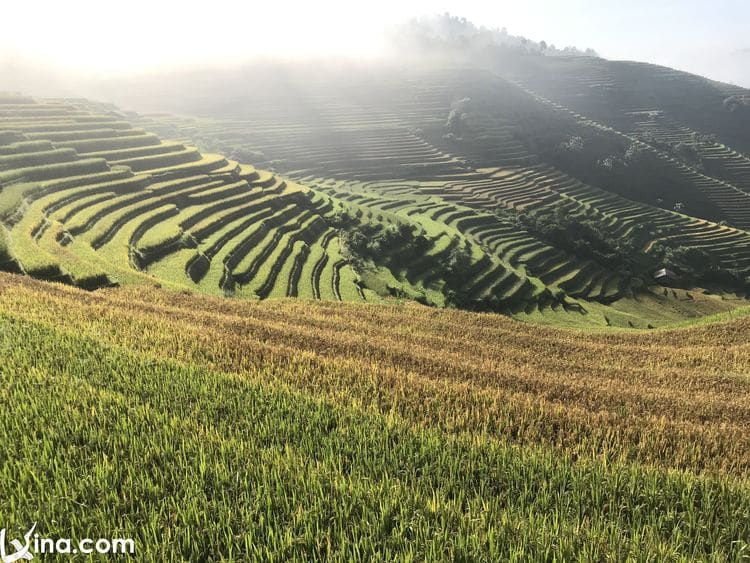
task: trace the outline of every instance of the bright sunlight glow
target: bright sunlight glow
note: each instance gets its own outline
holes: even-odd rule
[[[172,66],[219,66],[240,62],[253,57],[342,56],[351,58],[370,57],[379,54],[385,45],[384,30],[413,17],[448,12],[487,27],[506,27],[511,33],[563,47],[571,45],[584,49],[590,46],[606,58],[644,60],[741,83],[750,81],[750,37],[747,32],[750,4],[745,0],[659,0],[632,0],[624,4],[618,0],[536,0],[527,3],[520,0],[381,0],[377,2],[355,2],[348,0],[291,1],[287,0],[214,0],[205,2],[142,0],[119,2],[102,0],[24,0],[2,2],[3,20],[0,24],[0,62],[29,62],[100,75],[141,72]]]

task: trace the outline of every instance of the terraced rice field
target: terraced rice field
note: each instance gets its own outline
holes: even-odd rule
[[[513,69],[509,74],[528,90],[560,111],[572,114],[577,121],[635,140],[640,147],[658,156],[664,169],[674,175],[686,190],[693,190],[719,209],[731,224],[746,231],[750,226],[750,145],[743,122],[726,110],[722,102],[731,95],[746,96],[747,90],[655,65],[578,57],[551,58],[541,57],[530,61],[529,65]],[[675,146],[681,143],[695,147],[696,155],[701,161],[697,168],[695,162],[687,162],[664,150],[664,144]]]
[[[184,141],[163,141],[153,134],[130,126],[121,113],[81,101],[51,100],[42,102],[14,100],[0,105],[2,136],[0,168],[4,181],[0,195],[5,269],[91,288],[120,284],[163,284],[171,288],[247,298],[298,296],[317,299],[376,300],[387,295],[429,296],[424,298],[437,305],[444,305],[442,273],[434,261],[455,247],[470,245],[473,261],[462,290],[468,300],[501,299],[505,310],[569,306],[564,296],[489,252],[454,220],[472,213],[470,209],[457,210],[446,224],[430,220],[428,210],[403,198],[386,199],[379,195],[364,200],[347,191],[324,185],[315,190],[214,154],[202,153]],[[360,217],[363,224],[389,225],[410,223],[427,235],[431,248],[424,260],[403,270],[385,267],[369,275],[371,289],[352,268],[330,219],[344,210]],[[383,260],[398,263],[400,259],[398,248]]]
[[[287,301],[237,301],[136,287],[88,291],[0,273],[0,425],[0,497],[4,499],[3,525],[13,530],[35,521],[46,536],[87,537],[93,529],[135,539],[137,560],[478,560],[485,561],[576,560],[740,561],[750,547],[750,448],[749,433],[750,317],[738,313],[704,324],[676,330],[598,333],[536,327],[499,316],[417,307]]]
[[[277,85],[247,94],[222,117],[181,117],[163,113],[144,116],[78,100],[9,100],[0,106],[0,217],[3,223],[2,268],[88,287],[138,283],[244,298],[295,297],[340,300],[414,299],[441,307],[457,300],[466,307],[524,315],[597,311],[596,322],[609,324],[614,316],[598,314],[602,307],[640,298],[629,276],[541,237],[512,219],[518,214],[563,209],[567,216],[594,221],[610,238],[625,240],[647,225],[651,236],[636,253],[653,254],[662,247],[706,251],[721,269],[749,277],[750,239],[742,216],[750,207],[749,192],[729,182],[742,182],[742,155],[706,141],[705,154],[726,174],[720,178],[699,171],[644,140],[639,128],[658,122],[665,143],[685,137],[689,131],[652,113],[624,112],[622,126],[634,120],[625,133],[594,119],[602,109],[593,104],[590,118],[531,89],[545,87],[515,74],[511,81],[494,72],[465,69],[410,69],[408,74],[391,69],[376,79],[355,74],[333,83],[324,76]],[[576,131],[587,129],[642,147],[688,190],[698,193],[729,218],[727,225],[645,204],[582,181],[545,160],[518,133],[528,116],[541,114]],[[386,249],[375,262],[357,265],[336,224],[341,214],[348,214],[367,232],[406,225],[428,241],[419,259],[404,259],[405,248]],[[449,286],[443,264],[460,249],[470,256],[461,284]],[[610,67],[592,63],[570,89],[588,84],[594,98]],[[449,116],[458,107],[466,113],[447,136]],[[667,311],[635,326],[662,325],[674,308]]]
[[[259,75],[252,89],[225,105],[220,117],[198,107],[194,116],[141,115],[82,100],[0,95],[0,513],[7,530],[27,529],[32,521],[46,537],[91,537],[101,533],[135,540],[138,561],[742,561],[750,552],[750,311],[741,280],[750,281],[750,139],[719,108],[734,89],[649,65],[538,55],[520,69],[512,56],[489,68],[391,68],[329,77],[326,70]],[[653,173],[702,212],[689,215],[649,194],[579,172],[555,153],[553,130],[643,152]],[[664,254],[698,250],[730,280],[707,287],[662,287],[621,267]],[[618,262],[546,234],[532,219],[556,214],[598,230],[599,242],[621,259],[623,245],[635,260]],[[696,100],[712,109],[702,118],[689,112]],[[215,100],[196,89],[194,100]]]
[[[394,220],[388,216],[406,217],[438,233],[458,233],[480,246],[491,262],[473,286],[488,288],[488,294],[503,294],[510,288],[530,298],[544,289],[586,302],[611,303],[631,296],[627,282],[605,267],[576,257],[495,216],[498,208],[514,213],[564,207],[568,215],[592,218],[613,236],[625,239],[639,226],[648,225],[656,234],[642,246],[649,253],[657,243],[706,250],[726,269],[750,272],[749,191],[695,169],[641,140],[636,130],[621,132],[532,91],[517,73],[507,72],[517,80],[507,80],[492,72],[471,70],[423,70],[410,68],[408,74],[391,68],[375,81],[355,76],[335,81],[330,77],[290,84],[288,94],[308,110],[287,115],[282,109],[290,100],[252,92],[222,117],[187,118],[161,114],[135,118],[141,126],[194,139],[218,150],[250,155],[260,165],[274,166],[279,171],[359,210],[367,221]],[[545,161],[525,146],[514,134],[527,114],[542,113],[567,121],[573,131],[584,127],[640,147],[666,168],[671,180],[726,215],[728,225],[655,207],[588,184]],[[607,82],[608,62],[587,58],[580,77],[563,100],[569,102],[577,88],[590,88],[594,117],[603,111],[595,102],[617,84]],[[458,99],[470,104],[467,122],[472,134],[459,142],[444,138],[446,118]],[[571,65],[574,78],[576,57],[547,64]],[[735,181],[743,177],[740,168],[732,168]],[[526,297],[515,310],[526,308]],[[314,148],[306,147],[315,138]]]
[[[156,135],[133,127],[116,112],[81,101],[0,98],[0,208],[3,270],[21,271],[40,278],[63,281],[90,288],[126,283],[163,284],[173,288],[196,289],[209,293],[258,297],[295,295],[300,285],[313,288],[311,296],[363,298],[356,275],[328,238],[324,247],[320,245],[329,229],[325,219],[332,209],[329,201],[315,197],[303,187],[248,165],[242,165],[216,154],[206,154],[183,142],[162,142]],[[313,268],[303,268],[314,246],[323,250],[315,254]]]

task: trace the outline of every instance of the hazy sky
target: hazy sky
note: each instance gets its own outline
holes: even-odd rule
[[[204,2],[141,0],[116,1],[110,0],[1,0],[0,52],[4,58],[34,60],[99,74],[139,71],[176,63],[232,63],[255,55],[342,54],[350,56],[371,56],[382,47],[382,29],[414,16],[449,12],[488,27],[507,27],[509,32],[563,46],[591,47],[607,58],[644,60],[671,66],[750,86],[750,0],[434,0],[383,0],[363,3],[350,0],[283,1],[213,0]]]

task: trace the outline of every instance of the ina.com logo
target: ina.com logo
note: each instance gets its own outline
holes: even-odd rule
[[[76,541],[69,538],[52,538],[42,537],[39,533],[35,533],[38,524],[34,523],[28,531],[22,536],[23,540],[13,539],[8,542],[6,528],[0,529],[0,563],[14,563],[18,561],[29,561],[34,559],[35,555],[44,554],[60,554],[65,555],[118,554],[131,555],[135,554],[135,541],[131,539],[117,538],[113,539],[103,538],[96,539],[86,538]]]

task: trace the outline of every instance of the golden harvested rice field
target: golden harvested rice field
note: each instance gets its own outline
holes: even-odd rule
[[[750,547],[750,317],[738,312],[720,321],[671,330],[587,332],[525,324],[506,317],[408,305],[376,305],[292,300],[245,302],[139,287],[89,291],[0,273],[0,406],[0,495],[18,527],[37,520],[47,531],[105,529],[135,536],[140,559],[387,560],[741,560]]]

